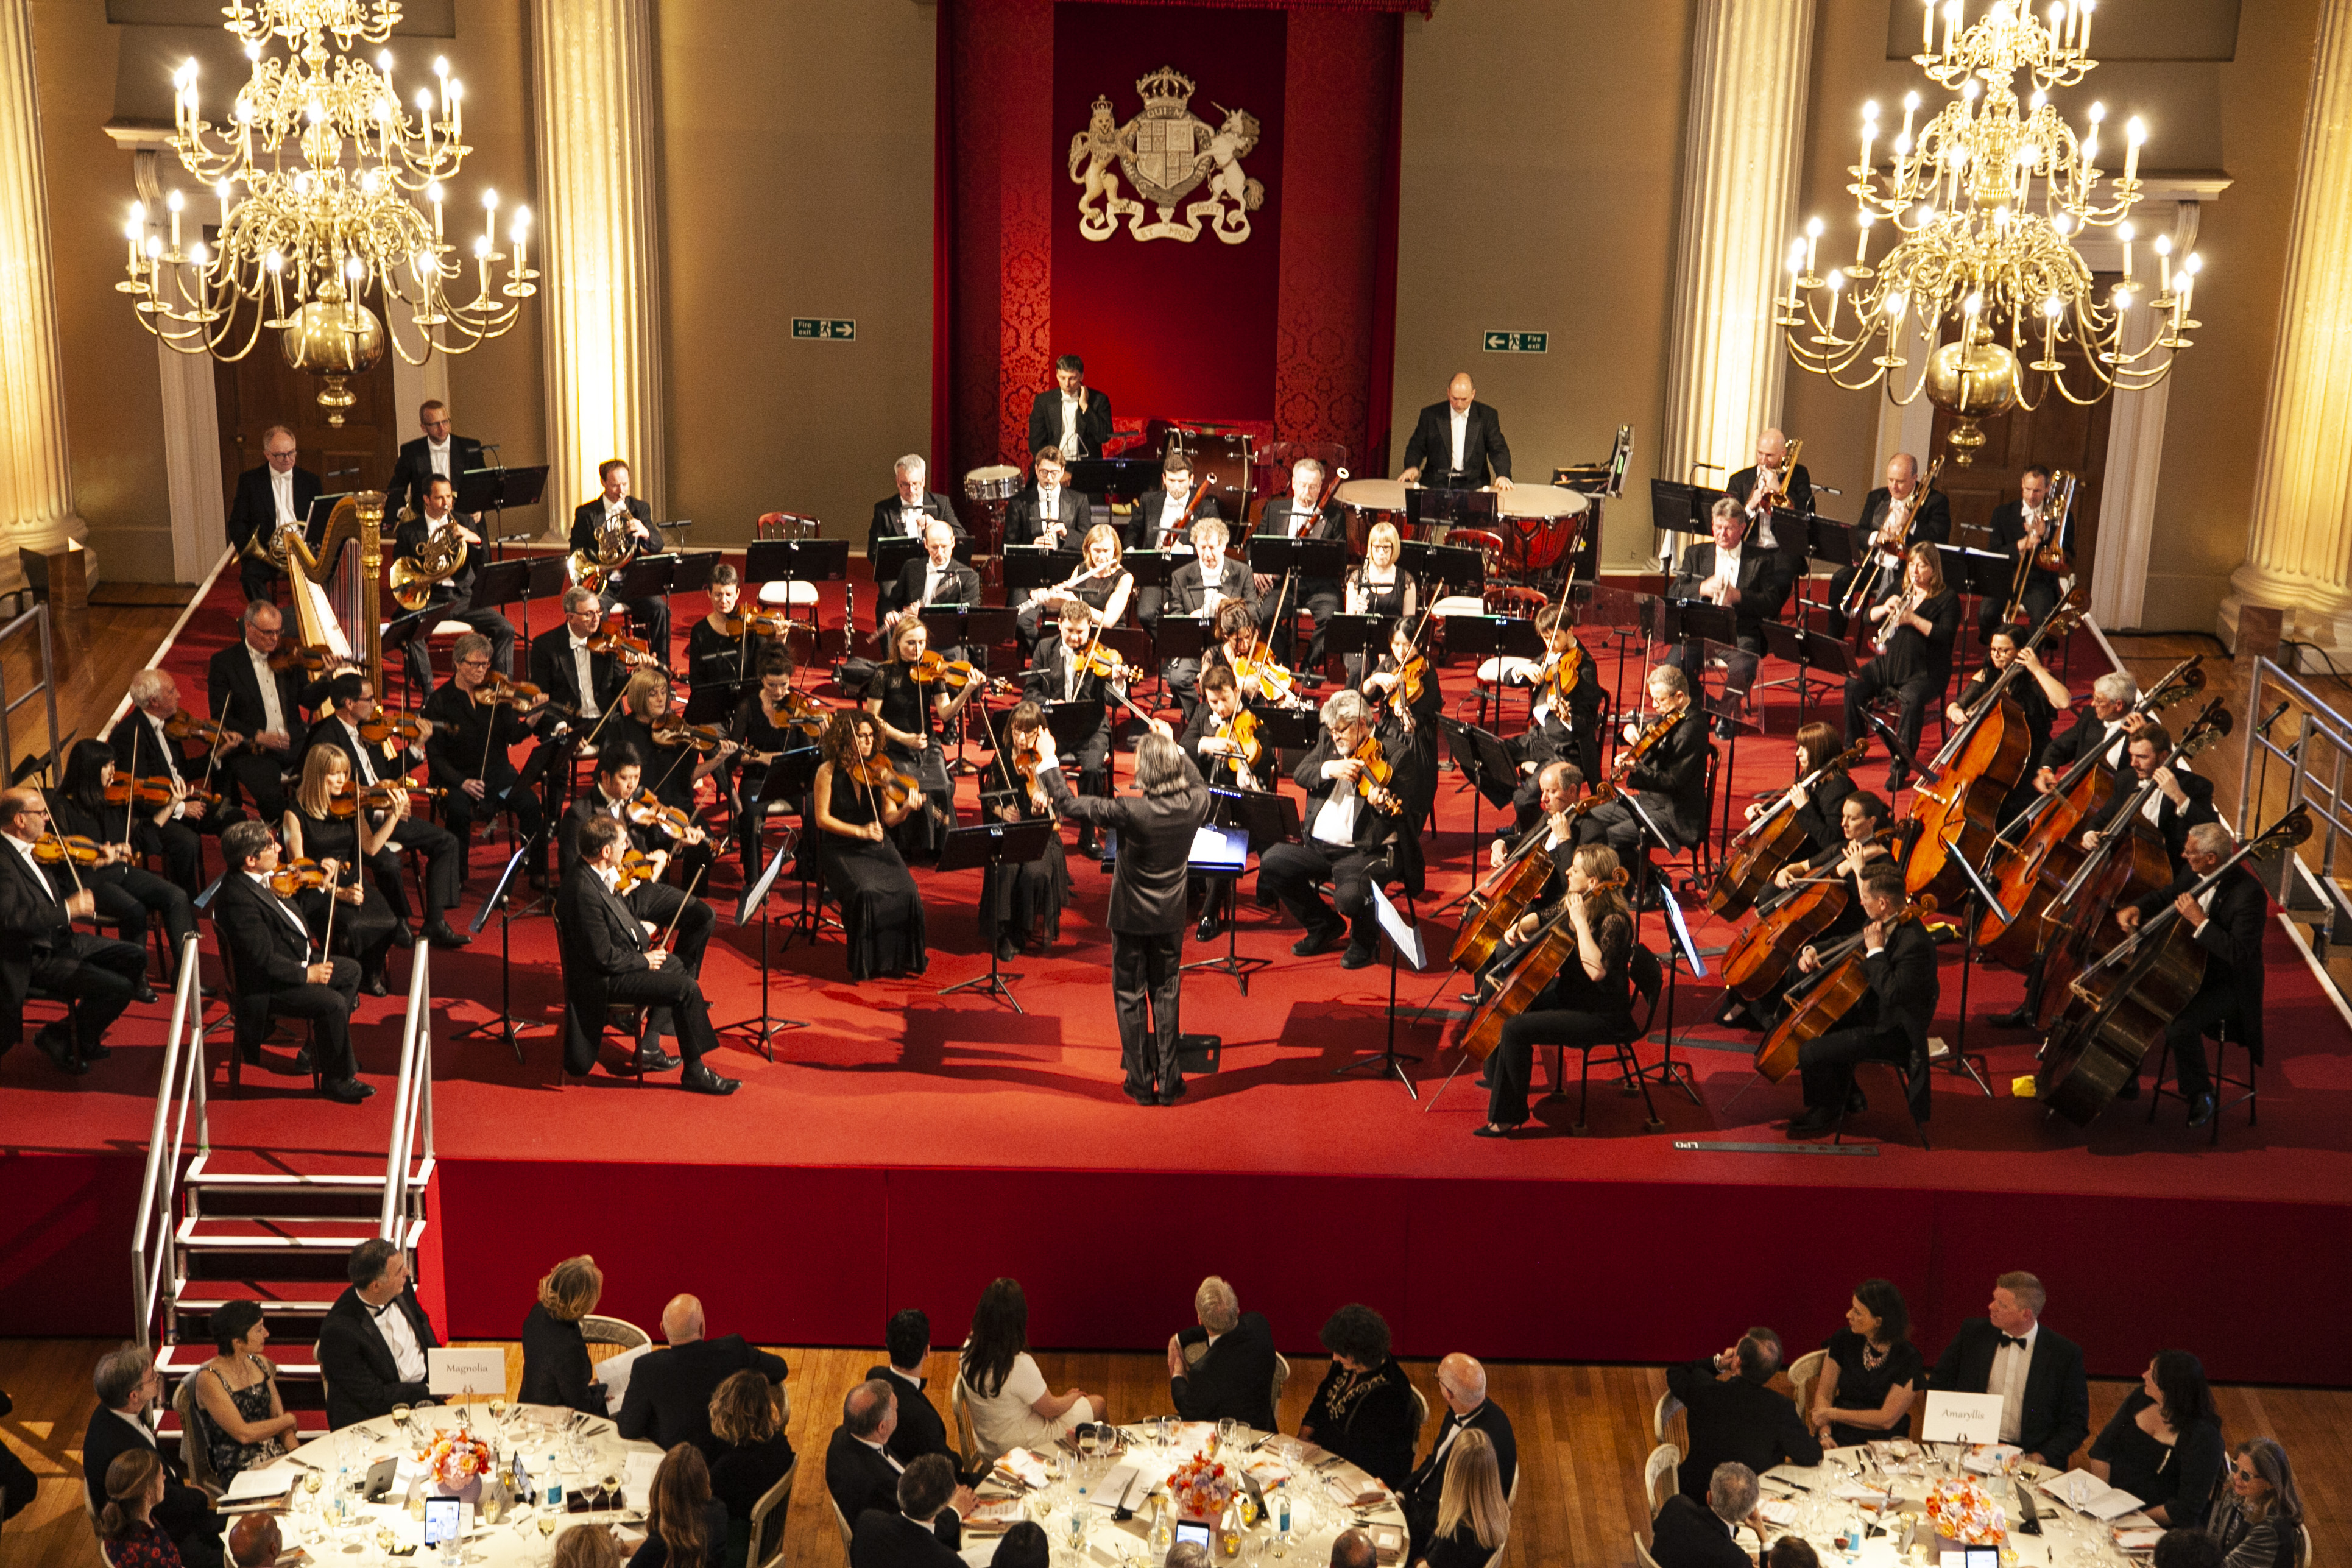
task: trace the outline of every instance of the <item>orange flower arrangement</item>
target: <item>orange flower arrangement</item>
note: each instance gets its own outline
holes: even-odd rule
[[[1967,1479],[1938,1481],[1929,1491],[1925,1500],[1925,1511],[1937,1536],[1969,1544],[1998,1544],[2005,1538],[2005,1514],[1977,1482]]]
[[[455,1490],[471,1479],[488,1473],[494,1460],[487,1444],[467,1432],[452,1430],[439,1434],[426,1449],[425,1463],[431,1474],[444,1486]]]
[[[1192,1457],[1171,1474],[1168,1482],[1171,1496],[1176,1500],[1181,1513],[1191,1519],[1213,1521],[1237,1489],[1239,1482],[1234,1473],[1222,1462],[1203,1453]]]

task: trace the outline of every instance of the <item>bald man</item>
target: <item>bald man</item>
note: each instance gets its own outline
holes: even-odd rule
[[[1815,510],[1815,497],[1804,465],[1789,463],[1789,441],[1779,428],[1767,428],[1757,439],[1753,464],[1728,476],[1725,490],[1740,503],[1751,524],[1751,540],[1763,549],[1780,555],[1782,584],[1766,615],[1776,617],[1797,574],[1802,570],[1805,538],[1783,539],[1777,534],[1771,514],[1777,509],[1810,517]],[[1764,498],[1776,494],[1785,497],[1776,508],[1763,505]]]
[[[265,1513],[247,1513],[239,1516],[228,1533],[230,1556],[236,1568],[273,1568],[282,1550],[281,1531],[274,1517]]]
[[[1456,1352],[1443,1358],[1437,1370],[1437,1385],[1447,1410],[1429,1456],[1410,1478],[1402,1496],[1412,1537],[1412,1561],[1419,1562],[1433,1535],[1441,1500],[1445,1458],[1456,1436],[1471,1426],[1486,1433],[1495,1448],[1501,1486],[1507,1498],[1516,1477],[1516,1445],[1511,1424],[1500,1408],[1487,1395],[1486,1376],[1481,1363],[1466,1354]]]
[[[1445,401],[1424,407],[1405,451],[1401,480],[1435,488],[1480,489],[1490,483],[1498,490],[1511,488],[1511,458],[1495,407],[1476,400],[1473,380],[1465,371],[1452,378]]]
[[[749,1345],[739,1333],[714,1340],[707,1338],[703,1306],[696,1297],[682,1294],[670,1300],[662,1315],[662,1327],[667,1348],[646,1352],[635,1365],[616,1423],[625,1440],[649,1439],[665,1450],[680,1442],[693,1443],[710,1459],[722,1450],[709,1426],[710,1396],[727,1377],[745,1369],[757,1371],[772,1384],[781,1384],[789,1373],[784,1359]]]
[[[1895,549],[1923,542],[1943,544],[1950,541],[1951,522],[1948,500],[1939,491],[1923,490],[1917,459],[1906,452],[1890,458],[1885,469],[1885,485],[1868,493],[1859,520],[1851,527],[1854,563],[1840,568],[1831,582],[1829,627],[1832,636],[1845,637],[1849,619],[1839,608],[1857,575],[1869,576],[1873,551],[1879,542]],[[1878,591],[1867,596],[1874,605],[1902,581],[1901,570],[1891,562],[1878,578]]]

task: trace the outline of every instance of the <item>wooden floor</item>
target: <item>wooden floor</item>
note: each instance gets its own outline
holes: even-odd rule
[[[1633,1531],[1646,1515],[1640,1483],[1654,1405],[1665,1385],[1662,1368],[1543,1363],[1490,1365],[1490,1394],[1512,1419],[1525,1470],[1505,1563],[1507,1568],[1573,1563],[1584,1568],[1631,1568]],[[38,1500],[0,1534],[0,1562],[11,1568],[103,1568],[81,1509],[79,1442],[93,1405],[90,1374],[106,1344],[89,1341],[0,1341],[0,1386],[14,1397],[16,1413],[0,1423],[7,1445],[42,1478]],[[2229,1441],[2269,1435],[2284,1444],[2295,1468],[2314,1532],[2314,1562],[2336,1568],[2352,1550],[2352,1392],[2234,1387],[2217,1390]],[[786,1541],[787,1562],[816,1568],[841,1568],[845,1559],[822,1486],[823,1455],[845,1394],[879,1355],[869,1350],[776,1348],[790,1363],[791,1438],[804,1465],[791,1504]],[[1051,1385],[1108,1394],[1113,1419],[1129,1420],[1167,1409],[1164,1362],[1160,1356],[1125,1353],[1038,1354]],[[1295,1430],[1325,1369],[1320,1359],[1296,1358],[1279,1416],[1285,1430]],[[2094,1431],[2131,1385],[2102,1382],[2092,1388]],[[943,1417],[953,1355],[940,1352],[928,1368]],[[1433,1363],[1417,1361],[1407,1368],[1438,1409]],[[520,1348],[508,1344],[509,1391],[520,1383]]]

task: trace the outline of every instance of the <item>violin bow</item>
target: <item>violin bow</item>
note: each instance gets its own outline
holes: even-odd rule
[[[683,890],[683,895],[658,942],[666,952],[672,951],[669,945],[685,908],[693,900],[695,889],[707,872],[710,862],[707,861],[698,868]]]

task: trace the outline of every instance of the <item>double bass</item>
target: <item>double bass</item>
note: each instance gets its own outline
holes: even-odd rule
[[[2168,907],[2148,919],[2071,984],[2065,1007],[2045,1038],[2037,1076],[2037,1092],[2054,1111],[2078,1126],[2087,1126],[2126,1082],[2136,1077],[2146,1051],[2192,997],[2202,980],[2208,956],[2175,907]],[[2299,805],[2257,837],[2245,844],[2187,891],[2199,898],[2248,857],[2292,848],[2309,837],[2311,826],[2308,805]]]
[[[1800,996],[1792,994],[1792,1009],[1757,1048],[1754,1069],[1775,1084],[1798,1067],[1802,1046],[1837,1027],[1869,989],[1862,947],[1866,932],[1858,932],[1825,953],[1817,953],[1819,963],[1813,979]],[[1887,922],[1890,929],[1906,921],[1923,919],[1937,910],[1937,900],[1929,896],[1914,898]]]
[[[1775,874],[1803,849],[1808,837],[1797,821],[1793,797],[1797,788],[1810,789],[1830,772],[1848,772],[1865,758],[1869,746],[1865,740],[1823,763],[1801,779],[1729,842],[1706,903],[1712,912],[1734,919],[1753,906],[1769,886]]]

